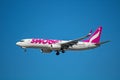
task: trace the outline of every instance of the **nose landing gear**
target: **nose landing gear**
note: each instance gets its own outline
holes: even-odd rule
[[[27,51],[26,47],[20,47],[24,49],[24,52],[28,52]]]
[[[24,52],[27,52],[27,50],[28,49],[24,48]]]

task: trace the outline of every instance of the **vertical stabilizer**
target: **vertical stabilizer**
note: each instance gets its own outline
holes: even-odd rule
[[[95,43],[99,43],[100,42],[100,38],[102,30],[102,29],[101,25],[100,27],[98,27],[96,31],[91,35],[89,39],[84,41],[85,42]]]

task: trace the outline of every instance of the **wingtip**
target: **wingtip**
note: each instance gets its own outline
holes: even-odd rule
[[[88,35],[89,36],[92,34],[92,30],[91,29]]]

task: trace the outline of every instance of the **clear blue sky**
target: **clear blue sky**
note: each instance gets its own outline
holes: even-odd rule
[[[0,37],[1,35],[0,42],[1,46],[0,51],[0,80],[120,80],[120,48],[119,44],[120,34],[120,0],[2,0],[0,3]],[[91,50],[85,51],[81,51],[73,52],[69,51],[64,54],[59,55],[61,56],[56,56],[54,52],[50,54],[42,54],[39,50],[35,49],[27,49],[27,56],[22,49],[15,45],[16,42],[24,38],[33,38],[67,39],[73,39],[78,38],[88,33],[90,29],[94,30],[99,26],[103,26],[103,32],[101,38],[102,41],[107,40],[111,40],[111,43],[105,44],[98,48]]]

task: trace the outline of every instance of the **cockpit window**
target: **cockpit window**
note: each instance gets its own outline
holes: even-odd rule
[[[19,41],[22,42],[24,42],[24,40]]]

